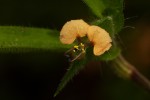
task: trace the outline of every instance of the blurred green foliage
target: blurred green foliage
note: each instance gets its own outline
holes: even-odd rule
[[[20,52],[26,52],[34,50],[43,50],[47,51],[49,50],[58,52],[62,52],[68,49],[69,49],[70,46],[66,45],[62,45],[59,40],[59,32],[55,30],[46,29],[38,28],[29,28],[25,27],[9,26],[1,26],[0,29],[0,51],[1,53],[6,52],[6,53],[9,52],[15,53]]]

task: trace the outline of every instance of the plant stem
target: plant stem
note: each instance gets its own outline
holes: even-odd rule
[[[126,61],[122,55],[120,55],[113,61],[113,65],[115,66],[113,66],[119,73],[120,74],[125,78],[130,79],[144,88],[148,91],[150,92],[150,81],[143,75],[132,65],[127,61]]]

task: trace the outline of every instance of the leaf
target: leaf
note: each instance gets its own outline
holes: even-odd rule
[[[99,18],[96,21],[92,22],[92,23],[101,27],[108,31],[112,37],[120,31],[123,26],[124,22],[123,11],[123,0],[110,0],[112,1],[108,0],[84,0],[87,5],[88,5],[90,9],[92,9],[94,15],[95,15]],[[98,9],[100,10],[97,10]]]
[[[102,14],[105,8],[105,6],[102,0],[83,0],[87,5],[93,12],[97,17],[101,18],[102,16]]]
[[[124,24],[123,9],[123,0],[113,0],[113,2],[110,2],[110,0],[104,0],[105,3],[107,7],[106,8],[104,12],[103,11],[103,15],[106,20],[101,23],[100,22],[100,26],[108,31],[111,35],[112,36],[114,37],[114,35],[119,33],[119,32],[122,28]]]
[[[66,85],[74,76],[75,75],[82,69],[84,68],[86,63],[87,63],[86,58],[85,56],[85,58],[79,61],[77,61],[77,60],[72,63],[71,64],[69,68],[63,77],[54,95],[54,97],[58,95],[58,94]]]
[[[115,27],[112,17],[108,16],[109,17],[102,18],[101,21],[94,22],[97,24],[95,25],[97,25],[104,29],[109,33],[112,38],[114,38],[116,32],[115,31]]]
[[[27,52],[35,50],[36,51],[41,50],[46,51],[50,50],[55,51],[62,52],[68,49],[71,46],[66,45],[62,45],[59,40],[59,32],[55,30],[46,29],[32,28],[25,27],[11,26],[0,26],[0,53],[5,53],[10,52],[14,53],[23,52]]]
[[[98,58],[101,58],[99,59],[105,61],[109,61],[114,59],[119,55],[121,50],[119,50],[121,49],[115,46],[112,46],[109,51],[107,51],[102,55]]]

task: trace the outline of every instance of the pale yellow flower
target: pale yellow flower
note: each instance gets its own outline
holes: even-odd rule
[[[91,25],[91,26],[89,25],[81,19],[77,20],[72,20],[66,23],[65,24],[62,28],[61,32],[60,33],[60,41],[64,44],[71,44],[76,40],[74,39],[79,38],[83,39],[81,37],[87,36],[89,41],[93,44],[94,47],[93,51],[95,56],[97,56],[102,55],[105,51],[109,50],[112,45],[111,44],[112,41],[110,35],[109,37],[109,33],[103,29],[98,26]],[[73,49],[73,52],[79,51],[82,53],[78,54],[81,55],[83,53],[85,53],[85,49],[90,45],[87,44],[89,44],[88,42],[83,44],[79,41],[78,42],[82,44],[84,45],[83,46],[79,44],[80,45],[75,45]],[[77,59],[78,55],[77,55],[74,59]],[[86,44],[86,48],[85,46]],[[69,51],[70,53],[70,50]]]
[[[93,49],[94,55],[98,56],[101,55],[106,51],[110,49],[112,40],[111,41],[111,37],[110,37],[108,32],[107,32],[103,29],[97,26],[93,26],[95,25],[91,26],[88,28],[87,34],[88,38],[92,43],[94,47],[94,51]]]
[[[60,41],[64,44],[70,44],[74,42],[77,37],[84,37],[87,33],[87,31],[89,27],[89,25],[81,19],[77,20],[72,20],[66,23],[65,24],[62,28],[60,32]]]

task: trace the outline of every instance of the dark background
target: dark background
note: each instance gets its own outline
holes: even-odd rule
[[[150,94],[141,87],[130,81],[119,78],[107,64],[103,63],[96,63],[88,64],[84,70],[80,72],[80,74],[75,77],[57,97],[53,99],[53,95],[62,77],[68,68],[68,64],[67,60],[63,55],[63,53],[59,53],[50,51],[52,52],[39,52],[21,53],[11,54],[13,53],[5,54],[0,54],[0,100],[65,100],[150,100]],[[80,0],[28,0],[0,0],[0,25],[22,26],[47,28],[60,30],[63,24],[67,21],[73,19],[83,19],[87,21],[94,19],[94,18],[86,5]],[[123,53],[127,60],[137,67],[142,73],[148,77],[150,77],[149,73],[150,67],[150,23],[149,25],[150,19],[150,4],[149,0],[126,0],[124,6],[125,26],[130,26],[135,27],[134,29],[130,28],[124,28],[117,37],[123,50]],[[53,61],[48,59],[53,58]]]

